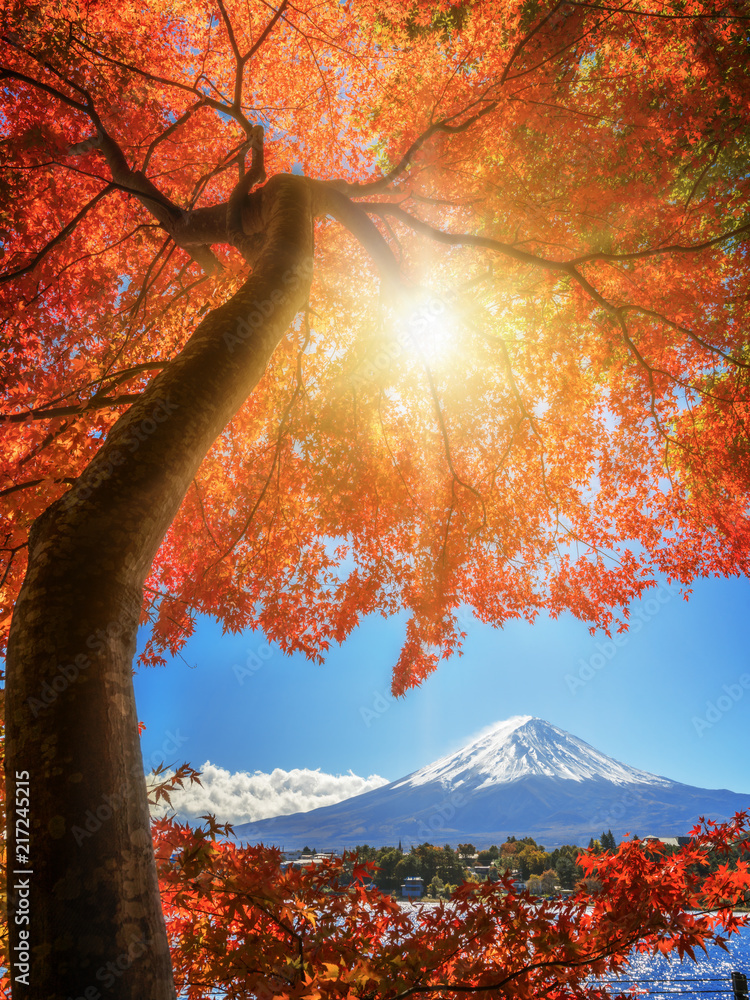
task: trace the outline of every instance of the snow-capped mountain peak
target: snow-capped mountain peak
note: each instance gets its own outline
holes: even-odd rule
[[[747,809],[750,796],[719,789],[711,790],[680,784],[621,763],[542,719],[516,715],[478,734],[464,747],[396,781],[332,805],[235,827],[235,836],[250,841],[300,847],[306,843],[353,846],[364,844],[471,843],[478,847],[499,844],[509,836],[531,836],[544,845],[581,844],[609,828],[618,839],[628,834],[678,836],[686,835],[701,815],[724,821],[740,809]]]
[[[595,749],[583,741],[545,721],[531,716],[515,716],[484,731],[464,747],[413,773],[397,783],[395,787],[409,786],[414,787],[436,781],[452,788],[464,786],[475,790],[514,781],[529,774],[575,781],[598,779],[620,784],[635,783],[653,785],[669,785],[669,780],[621,763]]]

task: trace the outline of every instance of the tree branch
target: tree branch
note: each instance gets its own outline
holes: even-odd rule
[[[624,317],[621,312],[618,312],[618,319],[622,332],[623,340],[627,348],[641,368],[645,371],[648,380],[650,399],[649,408],[657,430],[667,443],[681,444],[677,440],[671,437],[663,428],[656,408],[656,392],[652,367],[647,363],[630,336],[628,332]]]
[[[218,261],[209,246],[191,245],[190,250],[179,238],[177,227],[184,217],[184,211],[157,189],[144,173],[130,168],[120,146],[107,132],[95,108],[93,100],[85,88],[68,80],[48,63],[5,37],[7,42],[26,54],[84,96],[85,104],[77,101],[62,92],[27,75],[5,67],[0,67],[0,75],[16,79],[45,92],[83,113],[90,119],[96,130],[96,135],[74,145],[69,151],[73,155],[84,153],[96,148],[102,153],[109,167],[114,183],[131,191],[150,213],[208,274],[214,273],[220,269]]]
[[[48,480],[45,478],[40,478],[20,483],[14,485],[0,490],[0,497],[4,497],[19,491],[39,485]],[[51,480],[54,484],[63,483],[71,484],[76,481],[74,477],[63,477]]]
[[[533,38],[549,19],[556,13],[566,0],[559,0],[552,9],[531,29],[516,44],[503,71],[500,80],[501,85],[505,83],[511,68],[515,60],[529,41]]]
[[[676,244],[627,253],[613,254],[598,252],[581,256],[568,262],[572,266],[578,266],[593,261],[622,261],[644,259],[669,253],[697,253],[730,239],[750,234],[750,222],[728,232],[699,244]]]
[[[271,465],[260,492],[235,540],[231,542],[207,569],[211,569],[225,559],[236,547],[246,534],[261,504],[270,485],[275,470],[280,460],[281,450],[293,408],[304,387],[302,365],[302,359],[309,342],[311,333],[308,324],[304,341],[298,352],[296,376],[296,384],[282,415],[279,425]]]
[[[398,206],[388,203],[378,203],[368,202],[361,205],[362,210],[367,213],[392,215],[414,230],[436,241],[452,246],[474,246],[497,251],[511,258],[533,266],[568,275],[598,304],[609,313],[616,313],[616,308],[601,295],[574,266],[574,262],[560,262],[547,260],[511,245],[494,239],[470,234],[452,234],[441,231],[409,214]]]
[[[722,147],[722,143],[717,141],[715,150],[713,156],[700,173],[693,185],[685,205],[685,210],[686,214],[690,204],[700,184],[710,169],[715,165]]]
[[[147,169],[150,159],[158,145],[165,140],[187,122],[193,114],[205,106],[205,101],[201,99],[190,107],[157,137],[151,142],[148,148],[141,168],[144,173]]]
[[[250,170],[241,177],[228,199],[226,213],[226,226],[229,239],[251,263],[254,259],[257,251],[257,241],[243,233],[242,210],[247,196],[254,184],[263,182],[266,178],[264,163],[264,147],[263,143],[264,131],[261,125],[253,127],[250,142],[252,157]]]
[[[241,55],[232,24],[223,0],[216,0],[220,11],[235,59],[236,67],[233,107],[236,111],[241,113],[242,101],[242,90],[244,69],[246,64],[259,49],[268,36],[288,5],[289,0],[284,0],[256,41],[245,55]]]
[[[0,414],[0,423],[21,423],[33,420],[53,419],[65,416],[80,415],[90,411],[121,405],[129,405],[141,397],[141,393],[136,393],[110,397],[93,397],[85,404],[45,408],[39,408],[16,414]]]
[[[519,79],[531,73],[545,65],[553,61],[559,56],[576,45],[585,38],[593,33],[601,25],[596,21],[593,27],[583,32],[571,41],[565,44],[550,55],[528,69],[519,72],[508,78],[510,81]],[[626,8],[624,4],[622,8],[609,8],[614,14]],[[602,19],[602,22],[610,19],[609,16]]]
[[[249,61],[266,39],[279,19],[282,15],[289,3],[289,0],[282,0],[281,4],[268,23],[257,40],[248,52],[243,58],[243,63]]]
[[[453,463],[449,438],[436,387],[428,364],[420,349],[419,353],[422,359],[440,431],[443,441],[446,460],[454,482],[459,484],[474,495],[479,501],[482,511],[482,524],[471,533],[472,536],[483,529],[487,524],[486,507],[484,499],[479,491],[460,477],[457,473]],[[447,526],[446,528],[446,545],[447,543]],[[449,516],[448,525],[450,520]]]
[[[223,0],[216,0],[230,43],[233,52],[238,66],[241,61],[241,57],[231,21],[227,13]]]
[[[63,242],[90,210],[106,195],[115,188],[113,184],[108,184],[95,195],[58,234],[54,237],[39,251],[29,263],[18,269],[0,274],[0,283],[6,282],[30,272],[41,262],[54,247]]]
[[[220,101],[201,91],[195,85],[169,79],[132,65],[101,52],[80,39],[72,35],[72,40],[86,50],[104,61],[140,76],[150,81],[178,89],[198,97],[207,105],[220,112],[234,119],[242,128],[248,135],[252,127],[240,109],[236,108],[225,100]],[[213,89],[220,93],[215,86]]]
[[[383,278],[394,287],[399,287],[402,282],[400,270],[395,257],[383,236],[366,214],[371,208],[370,202],[360,205],[352,201],[344,193],[324,182],[309,180],[315,199],[314,214],[317,216],[329,214],[342,224],[367,250],[375,261]]]
[[[709,343],[688,328],[671,320],[659,312],[635,304],[625,304],[619,308],[619,312],[623,314],[627,312],[637,312],[654,318],[662,322],[666,325],[684,334],[695,343],[712,353],[717,354],[729,363],[736,367],[750,369],[750,364],[741,361],[717,347]]]
[[[338,190],[357,197],[378,193],[389,186],[410,164],[413,157],[434,134],[441,132],[452,134],[458,134],[467,130],[483,117],[496,109],[499,102],[495,100],[458,125],[449,124],[454,120],[467,112],[468,108],[463,109],[432,124],[417,137],[408,148],[395,167],[390,170],[387,174],[375,181],[354,184],[342,182],[335,182]],[[483,98],[472,103],[479,103]]]
[[[617,951],[624,951],[640,940],[641,934],[625,934],[625,939],[621,944],[613,945],[578,961],[572,960],[552,960],[533,962],[506,976],[498,982],[483,986],[472,986],[460,984],[445,983],[433,985],[418,985],[408,988],[395,996],[393,1000],[404,1000],[408,997],[417,994],[431,993],[439,991],[443,992],[478,993],[500,990],[508,983],[537,970],[561,967],[566,968],[585,968],[604,958],[609,957]]]
[[[85,114],[88,114],[88,109],[86,105],[72,98],[56,88],[37,80],[22,73],[5,66],[0,66],[0,79],[5,78],[15,79],[45,92],[71,107]],[[3,40],[6,40],[3,35]]]
[[[9,549],[5,549],[4,551],[9,551],[10,555],[4,572],[2,578],[0,581],[0,588],[4,587],[11,570],[16,554],[24,548],[28,548],[28,541],[27,541]]]
[[[619,8],[576,0],[562,0],[571,6],[606,11],[616,13],[625,13],[631,16],[635,16],[673,20],[717,20],[746,21],[750,20],[750,15],[739,15],[718,13],[714,14],[670,14],[662,12],[645,11],[629,8]]]

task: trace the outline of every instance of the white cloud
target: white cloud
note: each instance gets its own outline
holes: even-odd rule
[[[262,772],[230,772],[207,761],[201,769],[201,785],[186,783],[185,789],[170,793],[172,807],[180,820],[194,822],[202,815],[213,813],[219,822],[238,824],[308,810],[335,803],[386,784],[388,780],[376,774],[365,778],[350,772],[343,775],[334,775],[311,769],[275,770],[269,774]],[[167,810],[160,808],[151,812],[160,816]]]

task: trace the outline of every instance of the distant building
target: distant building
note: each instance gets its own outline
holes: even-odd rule
[[[691,838],[686,836],[664,837],[659,837],[652,835],[650,835],[643,838],[643,842],[656,841],[666,846],[675,847],[685,846],[691,842]]]
[[[406,877],[401,887],[401,893],[404,898],[413,899],[422,897],[424,892],[423,883],[423,879],[419,877]]]
[[[307,854],[299,854],[295,858],[282,861],[281,866],[283,868],[291,867],[298,869],[318,866],[329,860],[330,855],[315,854],[317,855]]]
[[[318,852],[314,854],[304,853],[301,849],[282,851],[283,862],[299,862],[303,865],[308,866],[312,864],[319,864],[326,860],[330,860],[341,855],[343,851],[334,849]],[[296,867],[301,866],[297,863]]]

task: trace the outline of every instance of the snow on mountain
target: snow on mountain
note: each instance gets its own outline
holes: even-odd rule
[[[516,716],[499,723],[482,733],[472,742],[453,754],[448,755],[395,783],[394,787],[408,785],[413,787],[437,780],[454,788],[464,785],[476,790],[515,780],[528,775],[541,775],[576,781],[600,779],[622,785],[633,782],[667,786],[670,780],[625,765],[598,751],[583,741],[543,720],[529,716]]]
[[[398,780],[332,805],[234,827],[237,839],[275,844],[288,849],[306,844],[350,848],[360,844],[380,845],[471,842],[477,846],[502,843],[508,836],[531,836],[548,848],[564,843],[584,844],[610,828],[618,840],[627,834],[669,836],[686,835],[702,816],[725,821],[737,811],[750,807],[750,797],[724,789],[712,790],[685,785],[623,764],[548,722],[529,716],[518,716],[499,723],[479,735],[466,746]]]

